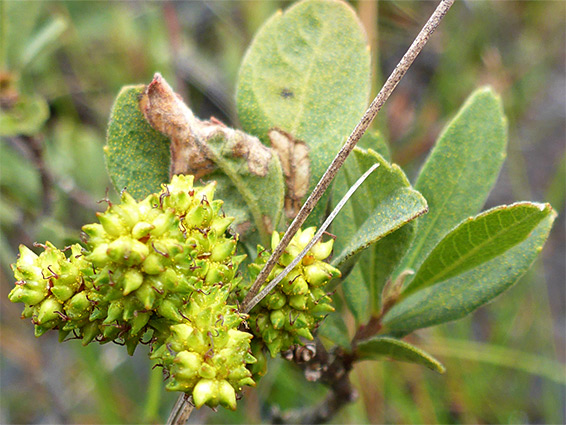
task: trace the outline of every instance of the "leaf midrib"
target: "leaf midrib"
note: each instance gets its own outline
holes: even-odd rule
[[[416,276],[413,282],[415,282],[415,286],[411,285],[408,289],[408,292],[412,292],[418,289],[422,289],[436,282],[442,281],[443,277],[450,274],[455,269],[456,269],[469,258],[473,256],[479,250],[490,244],[495,239],[502,237],[527,220],[532,218],[534,214],[541,211],[537,209],[537,211],[533,211],[533,214],[529,214],[519,221],[515,221],[511,226],[504,227],[501,232],[497,232],[494,236],[475,246],[464,254],[460,256],[457,260],[447,267],[440,273],[434,275],[430,278],[419,283]],[[491,260],[489,259],[477,265],[479,265]],[[505,250],[504,252],[513,247],[514,245]],[[526,238],[525,236],[519,243]],[[545,217],[541,217],[540,221]]]
[[[416,242],[415,247],[412,251],[412,254],[408,258],[408,260],[405,264],[405,268],[413,266],[414,262],[428,238],[428,236],[432,230],[436,222],[440,217],[441,213],[444,212],[446,206],[453,193],[459,188],[459,184],[465,171],[468,171],[469,165],[467,167],[463,167],[459,173],[456,182],[448,193],[450,195],[445,196],[444,200],[439,208],[437,209],[438,213],[431,220],[427,228],[424,233],[420,235],[416,235]],[[416,190],[420,192],[420,190],[415,187]],[[418,226],[417,228],[417,234],[418,232]]]

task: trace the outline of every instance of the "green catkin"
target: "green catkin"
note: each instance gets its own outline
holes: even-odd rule
[[[303,339],[312,340],[314,331],[322,319],[335,309],[330,305],[331,299],[326,293],[324,286],[332,279],[340,276],[340,271],[324,261],[332,252],[333,240],[316,243],[302,260],[250,313],[249,324],[251,332],[267,347],[272,357],[296,344],[301,344]],[[312,227],[297,232],[267,279],[266,284],[281,272],[304,248],[315,234],[316,228]],[[271,254],[259,245],[257,260],[249,266],[252,281],[257,276]],[[281,234],[274,232],[272,238],[272,250],[278,245]],[[249,288],[249,282],[240,284],[239,294],[245,294]]]
[[[151,357],[164,368],[168,390],[191,394],[196,406],[236,408],[236,395],[245,385],[252,386],[266,372],[267,360],[264,353],[266,346],[272,357],[305,339],[311,339],[318,324],[333,308],[323,286],[341,273],[323,261],[331,254],[333,241],[318,242],[282,282],[246,316],[238,312],[235,301],[247,292],[251,282],[242,283],[237,271],[245,256],[235,256],[237,238],[226,233],[233,219],[221,214],[222,201],[214,200],[215,182],[202,187],[193,187],[193,176],[174,176],[170,184],[162,186],[162,190],[138,202],[124,191],[120,204],[112,205],[103,213],[98,213],[98,223],[83,226],[86,249],[77,244],[70,247],[67,254],[47,242],[39,255],[22,245],[18,261],[12,266],[17,282],[9,296],[10,301],[25,303],[23,318],[30,318],[35,325],[37,337],[52,329],[60,331],[60,340],[74,336],[81,339],[85,345],[94,340],[103,343],[114,341],[123,344],[131,355],[144,336],[151,342]],[[269,277],[266,283],[283,270],[302,250],[314,235],[315,227],[297,233]],[[255,278],[270,254],[259,246],[258,258],[250,267],[251,279]],[[273,233],[272,249],[279,243],[280,234]],[[245,319],[251,333],[238,330]]]
[[[77,244],[72,246],[68,257],[47,241],[42,253],[38,255],[21,245],[18,261],[12,266],[17,283],[9,295],[10,301],[25,303],[23,318],[32,318],[37,337],[51,329],[59,330],[61,341],[71,334],[81,339],[85,345],[95,340],[103,343],[113,341],[125,344],[130,355],[147,332],[152,343],[152,358],[159,358],[169,378],[167,389],[192,394],[197,408],[205,404],[214,407],[220,404],[232,409],[236,408],[236,393],[245,385],[255,385],[247,366],[257,362],[250,350],[251,334],[237,330],[243,318],[228,298],[241,279],[236,273],[245,256],[234,256],[238,239],[226,232],[233,219],[221,214],[222,201],[214,200],[215,183],[202,187],[193,187],[193,176],[174,176],[170,184],[162,186],[162,191],[137,202],[126,191],[122,195],[120,204],[110,205],[106,212],[97,214],[99,223],[84,226],[86,249]]]
[[[247,369],[247,365],[257,363],[250,348],[251,333],[239,331],[238,327],[245,317],[239,314],[236,306],[228,304],[229,291],[228,286],[216,285],[207,290],[194,293],[189,303],[182,307],[183,322],[171,326],[166,338],[159,338],[159,342],[155,344],[151,358],[158,361],[168,372],[169,378],[166,388],[170,390],[192,393],[194,403],[198,408],[205,404],[214,407],[219,404],[231,409],[236,409],[236,393],[245,385],[255,385],[251,372]]]

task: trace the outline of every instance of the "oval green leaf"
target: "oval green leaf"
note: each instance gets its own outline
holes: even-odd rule
[[[404,341],[389,337],[383,336],[379,336],[360,342],[356,348],[357,360],[378,360],[383,357],[387,357],[393,360],[401,361],[419,364],[439,373],[445,373],[445,367],[436,359],[431,355],[420,349]]]
[[[159,190],[160,185],[169,181],[170,156],[169,139],[153,129],[143,116],[139,106],[139,99],[145,88],[143,85],[123,87],[113,105],[107,132],[107,144],[104,148],[107,170],[115,189],[119,192],[126,188],[134,198],[141,199]]]
[[[553,212],[549,205],[525,202],[512,205],[496,207],[477,216],[464,221],[447,235],[434,249],[424,262],[413,279],[404,292],[404,296],[460,274],[496,257],[502,254],[528,237],[532,230],[546,217]]]
[[[474,268],[464,273],[416,292],[401,301],[390,310],[383,319],[384,331],[399,334],[406,334],[416,329],[432,326],[461,318],[488,302],[516,283],[519,279],[529,268],[541,250],[547,238],[556,214],[551,211],[536,227],[531,233],[529,237],[501,255]]]
[[[255,37],[242,63],[237,86],[237,108],[242,127],[247,132],[260,138],[265,144],[269,144],[268,131],[273,128],[284,130],[295,138],[305,142],[309,148],[310,172],[310,193],[345,140],[354,127],[366,108],[370,89],[370,54],[364,30],[353,9],[342,1],[305,0],[296,4],[283,13],[279,11],[266,22]],[[319,217],[326,209],[322,206],[314,212]]]
[[[397,274],[408,268],[418,269],[424,260],[440,240],[461,221],[472,215],[477,214],[483,205],[496,180],[506,155],[507,133],[507,125],[500,98],[490,88],[483,88],[473,93],[455,117],[443,131],[418,177],[415,187],[427,200],[429,208],[428,214],[418,220],[417,231],[414,242],[396,273]]]
[[[342,268],[351,263],[357,254],[390,233],[427,211],[427,204],[422,195],[412,188],[403,171],[395,164],[390,164],[380,155],[372,150],[366,151],[356,148],[351,158],[348,159],[349,164],[344,170],[344,177],[349,184],[359,177],[358,173],[361,174],[377,162],[381,165],[372,173],[351,199],[352,207],[348,212],[339,214],[334,222],[333,231],[337,237],[335,249],[338,253],[331,263],[337,267]]]

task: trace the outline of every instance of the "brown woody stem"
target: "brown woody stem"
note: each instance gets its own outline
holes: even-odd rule
[[[170,414],[166,424],[169,425],[185,425],[191,414],[194,408],[191,398],[187,393],[182,393],[178,398]]]

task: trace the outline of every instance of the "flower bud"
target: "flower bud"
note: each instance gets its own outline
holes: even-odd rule
[[[37,323],[40,325],[44,324],[55,319],[61,318],[57,312],[61,313],[63,311],[62,304],[57,301],[55,297],[48,297],[40,304],[37,317]]]
[[[124,285],[123,295],[127,295],[132,292],[138,289],[142,285],[144,278],[142,273],[139,270],[131,268],[124,275],[123,279]]]
[[[122,235],[125,231],[124,227],[121,222],[119,218],[115,215],[106,213],[102,213],[98,212],[96,214],[100,222],[106,233],[113,237],[118,237]]]

